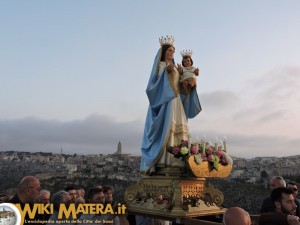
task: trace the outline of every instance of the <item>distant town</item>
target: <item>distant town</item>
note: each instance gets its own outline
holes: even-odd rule
[[[86,188],[92,185],[99,184],[106,184],[113,185],[119,192],[119,198],[121,199],[126,187],[138,181],[141,175],[139,168],[141,157],[122,153],[122,146],[119,141],[114,154],[102,155],[104,154],[82,155],[76,154],[70,155],[64,154],[62,149],[60,154],[40,152],[32,152],[0,151],[0,195],[10,195],[14,194],[15,189],[23,176],[32,175],[38,177],[43,188],[53,191],[57,191],[65,187],[70,184]],[[249,190],[250,185],[254,185],[253,192],[256,192],[255,188],[262,190],[262,196],[267,194],[267,186],[269,178],[273,176],[283,176],[285,179],[300,182],[300,155],[285,157],[256,157],[252,159],[237,158],[233,157],[234,162],[233,169],[229,177],[224,179],[215,179],[211,181],[216,186],[222,190],[224,194],[230,195],[234,188],[234,182],[239,188],[246,184]],[[256,201],[259,201],[258,195],[255,195]],[[253,206],[249,205],[248,208],[252,208],[253,212]],[[239,195],[234,195],[234,199]],[[246,198],[242,195],[241,198]],[[240,190],[240,193],[244,192]]]

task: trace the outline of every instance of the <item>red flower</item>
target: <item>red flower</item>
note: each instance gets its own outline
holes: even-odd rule
[[[194,155],[198,153],[198,148],[196,146],[192,146],[190,150],[190,153]]]
[[[209,146],[207,154],[210,155],[213,153],[213,147],[211,146]]]
[[[229,164],[228,163],[226,158],[222,158],[221,163],[221,164],[225,165]]]
[[[180,148],[177,146],[176,146],[172,148],[172,154],[176,155],[180,152]]]
[[[181,145],[188,147],[188,141],[184,140],[182,140],[181,143]]]
[[[217,152],[216,150],[216,154],[220,159],[223,155],[223,151],[222,150],[218,150]]]

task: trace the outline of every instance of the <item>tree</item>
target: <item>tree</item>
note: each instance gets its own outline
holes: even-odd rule
[[[260,177],[263,179],[267,179],[269,177],[268,173],[264,170],[262,171],[261,172]]]

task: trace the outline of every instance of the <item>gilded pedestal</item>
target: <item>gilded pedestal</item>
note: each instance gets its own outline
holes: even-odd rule
[[[180,218],[195,217],[207,215],[222,214],[224,210],[221,205],[225,199],[223,193],[206,181],[206,178],[213,177],[225,177],[229,175],[233,165],[220,166],[219,171],[213,170],[207,162],[204,162],[199,165],[194,163],[193,159],[188,159],[186,168],[182,172],[180,175],[158,176],[145,176],[140,179],[139,182],[127,188],[124,196],[125,198],[127,208],[130,212],[134,213],[173,219],[176,218]]]

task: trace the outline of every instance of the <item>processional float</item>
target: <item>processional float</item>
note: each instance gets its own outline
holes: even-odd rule
[[[204,140],[199,143],[193,143],[189,149],[184,142],[178,146],[169,147],[168,151],[173,153],[174,157],[182,161],[184,166],[176,168],[166,168],[156,173],[158,174],[151,176],[143,176],[136,184],[129,186],[126,190],[124,195],[127,208],[130,212],[139,214],[150,215],[165,218],[187,218],[211,215],[223,214],[225,210],[222,206],[224,199],[223,193],[207,181],[207,178],[223,178],[228,177],[232,169],[232,160],[227,152],[225,139],[222,146],[216,143],[214,147]],[[176,155],[177,147],[180,149]],[[159,175],[160,173],[165,175]]]
[[[223,193],[208,182],[206,178],[223,178],[229,176],[232,169],[232,160],[227,151],[226,139],[222,141],[216,140],[213,145],[204,138],[199,141],[192,143],[189,134],[188,140],[181,140],[173,133],[172,139],[177,139],[172,143],[180,143],[172,146],[160,146],[154,151],[160,151],[164,148],[164,152],[172,162],[172,166],[167,166],[156,169],[152,176],[146,175],[142,176],[140,180],[126,189],[124,196],[127,208],[130,213],[141,214],[157,217],[170,218],[173,220],[177,218],[188,218],[209,215],[223,214],[225,210],[222,206],[224,199]],[[166,99],[170,99],[174,92],[174,99],[178,101],[178,89],[174,88],[175,82],[170,80],[174,78],[173,70],[168,71],[167,53],[161,53],[172,48],[168,55],[172,60],[174,37],[159,38],[161,47],[156,56],[146,92],[147,92],[150,104],[154,98],[155,111],[148,113],[146,121],[154,121],[153,115],[157,115],[157,103],[169,101],[164,99],[164,91],[170,91],[166,93]],[[201,110],[201,106],[195,88],[192,88],[188,99],[192,99],[192,93],[198,102],[188,109],[199,109],[191,118],[198,114]],[[160,74],[158,79],[157,68],[165,62],[165,71]],[[186,106],[186,99],[181,101],[185,103],[181,103]],[[162,113],[168,113],[171,111],[165,111]],[[167,44],[167,48],[163,47]],[[165,127],[160,128],[165,130]],[[149,114],[151,118],[148,118]]]

